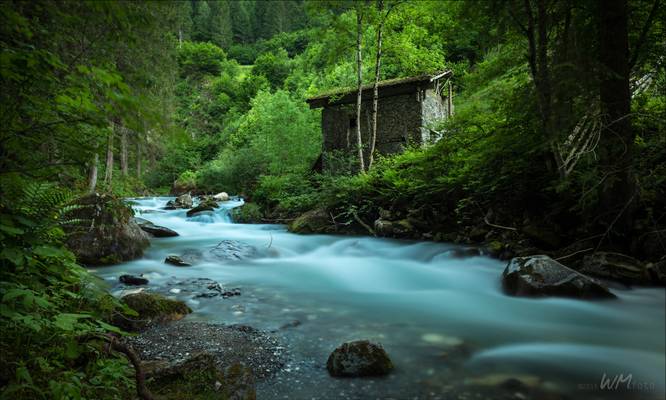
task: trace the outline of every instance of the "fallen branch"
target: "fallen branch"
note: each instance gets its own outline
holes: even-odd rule
[[[147,400],[155,400],[155,398],[145,384],[145,375],[141,365],[141,361],[132,348],[124,343],[117,341],[115,337],[111,335],[107,335],[109,342],[110,349],[123,353],[127,357],[132,364],[135,370],[135,374],[137,393],[140,399]]]
[[[559,257],[554,259],[557,261],[565,259],[571,257],[580,253],[586,252],[592,250],[594,250],[594,248],[585,248],[587,249],[580,250],[565,256]]]
[[[109,333],[104,335],[94,334],[86,334],[78,337],[78,340],[85,341],[97,339],[106,342],[106,352],[116,351],[124,354],[128,359],[132,365],[135,371],[136,388],[138,397],[143,400],[156,400],[156,399],[147,387],[145,383],[145,374],[141,365],[141,361],[131,346],[118,341],[115,335]]]
[[[502,226],[503,225],[494,224],[488,221],[488,215],[485,215],[484,218],[484,222],[488,225],[495,228],[503,229],[513,231],[517,231],[518,229],[514,227]]]
[[[355,220],[369,232],[374,236],[377,236],[375,232],[371,227],[361,220],[356,211],[357,210],[353,210],[352,213],[353,216]]]

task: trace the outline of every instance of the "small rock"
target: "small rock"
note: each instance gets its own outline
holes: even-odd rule
[[[381,345],[370,342],[366,340],[362,340],[345,343],[332,352],[327,361],[327,369],[330,375],[338,377],[381,376],[388,374],[394,367],[388,355]]]
[[[229,195],[225,192],[221,192],[211,197],[214,199],[218,201],[228,201],[229,199]]]
[[[141,277],[127,274],[125,275],[121,275],[119,279],[120,282],[127,285],[145,285],[149,283],[148,279]]]
[[[565,266],[545,255],[527,257],[517,257],[512,259],[507,266],[503,274],[502,284],[504,289],[508,294],[518,296],[554,296],[580,298],[616,298],[607,288],[596,281]]]
[[[171,255],[167,256],[164,262],[168,264],[174,265],[177,266],[189,266],[193,265],[187,262],[186,262],[176,255]]]
[[[301,322],[298,320],[293,320],[291,321],[286,323],[279,327],[281,328],[278,329],[282,330],[297,327],[301,325]]]

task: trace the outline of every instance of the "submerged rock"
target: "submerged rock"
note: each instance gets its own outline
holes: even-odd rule
[[[171,229],[153,224],[152,222],[143,218],[135,217],[134,220],[139,226],[145,232],[149,233],[155,237],[172,237],[179,236],[179,234]]]
[[[124,284],[129,285],[145,285],[149,283],[148,279],[138,276],[126,274],[127,275],[122,275],[119,277],[119,281]]]
[[[503,274],[502,284],[504,289],[508,294],[516,296],[553,296],[583,298],[615,298],[616,296],[609,291],[607,287],[592,279],[565,266],[545,255],[518,257],[512,259],[507,266]]]
[[[193,265],[185,261],[180,257],[176,255],[168,255],[165,259],[165,263],[177,266],[190,266]]]
[[[629,256],[618,253],[608,252],[597,252],[587,255],[583,258],[582,265],[579,271],[582,273],[605,279],[613,280],[628,284],[646,285],[652,283],[652,278],[646,266],[637,260]]]
[[[138,331],[155,324],[160,324],[181,319],[193,311],[182,301],[168,299],[158,294],[154,294],[141,292],[124,296],[120,300],[137,313],[137,316],[118,316],[114,323],[124,329],[132,331]]]
[[[241,295],[240,288],[226,288],[216,281],[208,278],[191,278],[187,279],[176,279],[168,281],[166,285],[169,293],[174,293],[174,289],[177,289],[177,292],[185,295],[189,295],[193,298],[207,298],[218,297],[227,298]]]
[[[388,374],[394,367],[388,355],[381,345],[370,342],[366,340],[360,340],[342,344],[342,345],[334,350],[329,357],[326,364],[328,372],[333,376],[340,377],[381,376]]]
[[[101,195],[95,193],[78,199],[75,204],[80,206],[70,213],[70,218],[82,221],[79,225],[67,226],[67,238],[66,243],[70,250],[76,255],[79,262],[91,265],[109,265],[131,260],[142,256],[145,248],[149,246],[148,235],[132,220],[133,212],[131,208],[121,200],[109,195]]]
[[[335,231],[335,227],[327,211],[323,209],[317,209],[306,212],[294,220],[289,226],[289,231],[296,233],[330,233]]]
[[[207,252],[214,259],[218,261],[228,261],[239,260],[256,257],[258,253],[256,248],[246,243],[233,240],[223,240]]]

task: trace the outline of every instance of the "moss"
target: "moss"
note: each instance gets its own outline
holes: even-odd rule
[[[122,299],[128,306],[134,310],[142,317],[158,317],[166,315],[177,314],[183,315],[193,312],[184,302],[169,299],[157,294],[145,293],[137,293],[125,296]]]
[[[234,208],[231,212],[232,217],[235,223],[261,223],[263,216],[261,209],[257,204],[253,203],[246,203],[241,207]]]
[[[192,311],[184,302],[175,300],[168,299],[160,295],[147,293],[138,293],[125,296],[121,299],[128,307],[135,311],[139,315],[129,315],[117,316],[114,318],[113,323],[128,331],[139,331],[155,323],[164,323],[181,319]]]
[[[304,213],[292,222],[289,227],[289,231],[296,233],[328,233],[334,230],[334,227],[327,212],[323,209],[319,209]]]
[[[209,354],[201,353],[179,364],[158,371],[156,375],[149,380],[148,385],[152,392],[162,399],[172,400],[199,399],[221,399],[254,400],[256,397],[252,375],[249,369],[239,364],[234,364],[223,371],[218,368],[214,357]]]

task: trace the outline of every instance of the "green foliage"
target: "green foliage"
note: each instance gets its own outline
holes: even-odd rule
[[[281,48],[276,51],[269,53],[265,53],[256,58],[253,69],[253,74],[265,77],[270,82],[271,88],[276,89],[282,86],[290,71],[290,61],[286,50]]]
[[[221,48],[211,43],[186,42],[181,43],[178,53],[178,63],[181,77],[197,80],[207,75],[211,75],[215,76],[220,74],[223,68],[223,64],[226,60],[226,54]]]
[[[104,353],[102,336],[109,332],[120,333],[119,329],[105,322],[119,305],[86,270],[76,264],[74,255],[62,246],[62,225],[75,222],[66,220],[72,195],[47,184],[31,184],[19,179],[3,179],[2,184],[6,194],[12,194],[11,202],[4,194],[0,203],[0,267],[1,282],[0,328],[4,334],[0,350],[3,364],[0,380],[4,384],[2,398],[125,398],[133,388],[132,371],[124,359]]]

